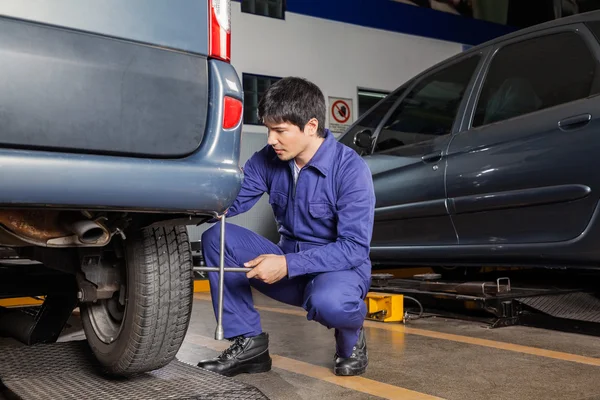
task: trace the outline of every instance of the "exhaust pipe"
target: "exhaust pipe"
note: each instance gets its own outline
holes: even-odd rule
[[[108,229],[98,222],[89,220],[80,220],[67,225],[68,229],[76,235],[81,243],[88,244],[94,244],[96,243],[107,235],[110,236]]]
[[[103,246],[110,242],[112,235],[107,226],[103,223],[104,217],[99,217],[94,220],[89,212],[82,212],[83,216],[72,213],[68,214],[55,210],[48,210],[9,209],[0,211],[0,239],[14,246],[20,246],[33,245],[53,248],[85,246]],[[123,238],[123,233],[117,230]]]

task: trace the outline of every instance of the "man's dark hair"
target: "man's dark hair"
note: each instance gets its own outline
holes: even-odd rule
[[[315,117],[318,121],[318,128],[317,133],[320,138],[325,136],[324,129],[326,108],[324,96],[321,90],[314,84],[305,79],[296,77],[287,77],[281,79],[269,87],[260,100],[258,107],[258,116],[261,121],[271,121],[277,123],[287,122],[297,126],[302,130],[311,119]]]

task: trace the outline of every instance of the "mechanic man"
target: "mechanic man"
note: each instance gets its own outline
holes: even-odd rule
[[[259,103],[258,116],[268,129],[268,145],[253,155],[245,164],[243,185],[237,198],[227,213],[229,217],[248,211],[266,191],[279,227],[280,239],[277,245],[251,231],[229,223],[226,227],[225,252],[225,266],[248,267],[249,273],[225,273],[223,323],[225,337],[234,343],[216,359],[199,362],[198,366],[229,376],[245,373],[265,372],[272,368],[268,349],[268,334],[262,331],[260,317],[253,304],[251,286],[275,300],[306,309],[308,320],[314,320],[335,331],[336,351],[334,358],[334,372],[338,375],[357,375],[364,372],[368,364],[367,345],[362,327],[366,312],[364,300],[370,285],[371,267],[369,253],[373,225],[375,198],[371,173],[366,164],[355,151],[338,142],[324,126],[326,109],[324,97],[318,86],[301,78],[287,77],[270,86]],[[215,224],[202,235],[203,254],[207,265],[219,265],[220,224]],[[208,273],[214,308],[217,314],[218,273]]]

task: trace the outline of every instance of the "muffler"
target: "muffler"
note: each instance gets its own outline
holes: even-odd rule
[[[104,226],[99,223],[95,221],[89,220],[81,220],[73,223],[67,226],[68,229],[76,235],[81,243],[88,244],[94,244],[101,240],[105,235],[109,235],[108,230]]]
[[[101,222],[101,218],[95,220],[89,219],[76,219],[64,222],[64,227],[74,235],[68,238],[57,239],[47,242],[51,245],[59,245],[66,240],[78,242],[77,245],[92,246],[102,246],[108,244],[111,239],[111,235],[109,229]]]
[[[96,247],[103,246],[109,243],[112,236],[107,226],[102,222],[102,218],[92,219],[89,213],[82,219],[81,215],[71,215],[55,210],[29,210],[7,209],[0,211],[0,243],[12,246],[20,246],[33,245],[56,248],[85,246]]]

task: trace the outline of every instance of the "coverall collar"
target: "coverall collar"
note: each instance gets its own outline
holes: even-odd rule
[[[333,134],[328,129],[324,130],[325,135],[325,139],[315,154],[311,159],[306,165],[305,167],[310,167],[314,168],[319,171],[322,175],[327,176],[328,172],[330,171],[333,160],[331,156],[332,149],[335,145],[336,140]],[[290,159],[289,164],[293,172],[294,160],[291,160]],[[276,154],[273,160],[278,158]]]

